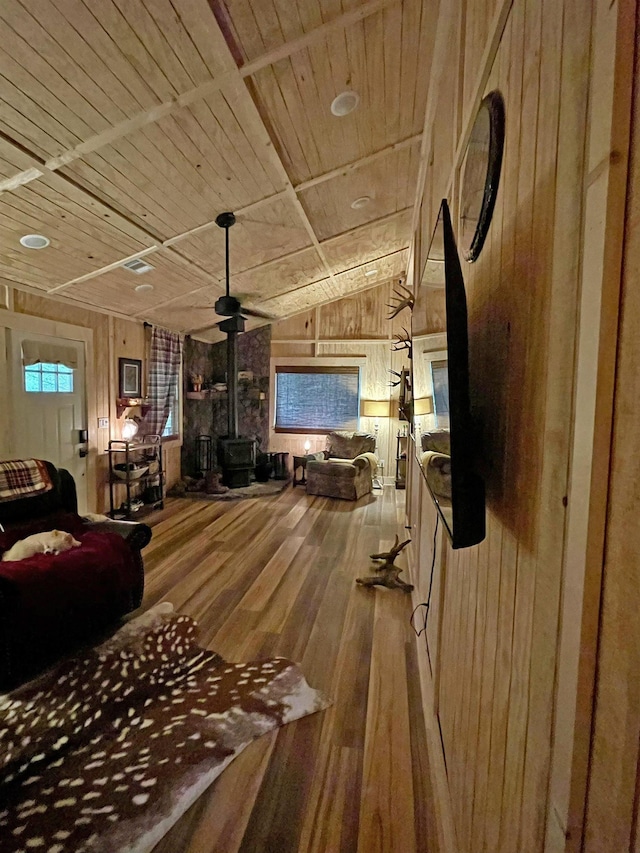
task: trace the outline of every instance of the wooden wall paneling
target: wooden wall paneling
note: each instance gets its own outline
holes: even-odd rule
[[[581,323],[576,322],[577,359],[573,445],[570,458],[570,483],[565,552],[560,648],[546,844],[551,852],[583,850],[583,822],[591,732],[592,697],[600,601],[606,491],[603,487],[609,472],[609,431],[618,302],[622,212],[625,194],[630,90],[635,24],[635,4],[598,4],[592,35],[590,21],[578,20],[579,10],[571,5],[571,23],[576,34],[571,65],[586,67],[591,60],[600,73],[590,79],[590,138],[599,154],[589,160],[597,164],[587,179],[582,222],[585,235],[579,234],[576,256],[584,258],[577,309]],[[609,810],[610,786],[607,781],[600,804],[607,816],[595,822],[604,851],[616,847],[616,819]],[[582,87],[564,107],[570,120],[562,128],[585,122],[587,95]],[[611,129],[610,151],[603,147],[603,136],[593,123],[606,123]],[[599,51],[604,62],[589,56],[583,43],[591,35],[591,51]],[[574,162],[557,173],[570,183]],[[575,207],[575,188],[568,182],[567,199]],[[609,752],[606,763],[621,769],[615,757]],[[606,92],[613,79],[616,91],[612,100]],[[613,100],[614,106],[613,119],[609,112]]]
[[[542,0],[527,0],[523,5],[522,35],[512,43],[512,56],[518,49],[515,44],[521,45],[524,58],[522,69],[522,97],[519,118],[520,128],[515,249],[516,267],[521,285],[517,309],[511,317],[511,334],[522,339],[517,365],[513,364],[512,379],[521,384],[519,389],[512,386],[511,405],[520,409],[512,419],[513,431],[509,439],[520,461],[528,455],[530,463],[525,471],[521,463],[511,471],[527,524],[518,524],[518,544],[508,720],[499,850],[508,853],[518,847],[528,712],[528,689],[532,650],[531,638],[536,570],[536,552],[539,539],[546,534],[538,526],[540,459],[541,455],[539,423],[544,410],[540,392],[541,377],[546,377],[544,345],[539,339],[543,333],[546,309],[545,274],[535,275],[528,259],[533,258],[545,269],[544,246],[532,245],[534,194],[543,191],[536,170],[536,145],[549,145],[548,140],[537,139],[542,13]],[[514,8],[514,28],[519,19],[518,10]]]
[[[458,837],[463,845],[466,843],[468,849],[472,849],[473,799],[475,778],[471,769],[475,767],[477,759],[478,718],[480,699],[480,674],[477,667],[481,659],[483,628],[483,574],[481,570],[481,561],[486,545],[479,545],[467,550],[464,556],[465,566],[468,576],[468,595],[466,619],[465,654],[465,669],[468,675],[465,681],[462,700],[461,727],[462,742],[461,746],[462,762],[465,769],[461,791],[465,805],[463,818],[458,828]]]
[[[466,763],[468,767],[466,799],[468,803],[466,819],[466,842],[468,849],[474,849],[482,830],[479,817],[484,818],[490,750],[492,695],[494,681],[499,589],[499,561],[496,557],[495,533],[497,528],[491,524],[491,513],[487,511],[487,539],[477,548],[477,563],[476,627],[473,646],[472,683]],[[481,259],[472,266],[465,266],[467,285],[476,306],[479,302],[483,307],[474,309],[482,315],[489,305],[491,284],[500,275],[501,243],[504,203],[504,193],[499,193],[491,226],[488,233]],[[504,49],[498,53],[486,88],[496,88],[509,66],[510,58],[506,44]],[[472,395],[471,405],[482,425],[481,409]],[[454,199],[459,197],[459,172],[452,188]],[[469,334],[473,340],[476,331],[473,317],[471,316]],[[472,387],[477,380],[471,365]],[[461,93],[459,106],[462,111],[463,105]],[[460,115],[460,133],[464,127]]]
[[[572,350],[572,330],[575,324],[575,304],[558,313],[555,308],[556,290],[571,290],[575,301],[575,289],[557,285],[554,275],[554,237],[556,209],[557,144],[559,119],[563,28],[562,11],[554,4],[543,3],[540,46],[540,94],[538,111],[533,218],[532,256],[539,259],[536,265],[536,282],[539,288],[532,317],[540,335],[537,352],[531,358],[537,375],[530,380],[538,398],[541,381],[546,381],[543,411],[537,419],[538,431],[540,468],[538,516],[537,561],[531,568],[534,576],[527,711],[528,715],[519,819],[519,833],[515,840],[519,850],[535,852],[543,848],[547,790],[550,767],[550,749],[540,747],[551,743],[553,696],[558,644],[557,631],[565,519],[563,500],[567,487],[566,477],[559,476],[559,462],[567,458],[571,426],[566,406],[572,377],[572,365],[567,357],[555,352],[551,338],[564,342],[565,354]],[[534,411],[541,407],[531,400]]]
[[[324,340],[339,339],[372,339],[379,338],[386,341],[390,336],[390,323],[387,316],[389,311],[380,295],[381,288],[373,288],[320,307],[320,318],[319,337]],[[389,295],[389,285],[383,285],[384,295]]]
[[[509,679],[511,667],[511,646],[514,618],[517,543],[513,534],[505,528],[503,534],[500,558],[500,583],[498,613],[498,631],[491,724],[491,741],[487,784],[486,807],[482,836],[478,836],[478,848],[484,850],[498,850],[502,799],[504,765],[506,750],[509,692]]]
[[[471,826],[471,837],[479,850],[483,849],[481,843],[488,806],[487,801],[491,751],[492,722],[494,706],[495,675],[500,613],[500,564],[502,549],[502,528],[487,511],[487,537],[485,549],[486,560],[484,588],[485,594],[485,601],[482,619],[483,632],[481,657],[478,661],[481,675],[480,696],[478,715],[478,732],[475,762]]]
[[[280,340],[288,341],[303,340],[315,340],[316,336],[315,310],[313,309],[293,316],[289,318],[272,323],[271,342],[276,342]]]
[[[589,297],[594,283],[589,278],[602,276],[601,302],[597,314],[600,334],[595,408],[599,416],[593,433],[593,467],[591,472],[590,525],[587,553],[583,633],[598,619],[596,593],[600,576],[599,558],[604,547],[603,583],[599,617],[600,630],[596,678],[596,701],[591,743],[590,772],[583,849],[588,852],[637,847],[638,797],[638,735],[640,725],[636,671],[639,644],[636,618],[632,615],[637,597],[636,564],[632,557],[636,528],[628,526],[637,496],[633,474],[634,465],[626,450],[632,451],[635,438],[629,429],[634,387],[638,382],[636,346],[632,343],[638,314],[631,281],[638,254],[634,226],[637,222],[638,150],[638,70],[637,29],[640,19],[637,2],[619,2],[614,6],[598,3],[594,25],[595,72],[592,81],[593,111],[603,106],[603,118],[611,127],[609,137],[595,127],[590,135],[589,165],[591,169],[585,209],[584,289]],[[592,222],[604,219],[606,239],[596,242],[591,238]],[[599,90],[614,85],[610,97],[599,98]],[[610,475],[609,494],[601,486],[606,475]],[[613,434],[609,435],[613,397]],[[599,523],[607,511],[605,530]],[[591,345],[585,346],[587,360],[591,355]],[[631,150],[631,168],[628,172],[629,146]],[[622,293],[618,287],[622,270]]]
[[[314,343],[304,343],[288,342],[280,343],[276,341],[271,343],[271,355],[275,357],[280,357],[289,356],[295,358],[309,358],[314,356],[316,352],[316,348]]]
[[[503,386],[502,402],[512,400],[509,388],[518,391],[516,372],[522,370],[522,356],[518,356],[504,330],[513,320],[518,300],[507,283],[517,280],[516,265],[517,194],[518,190],[521,103],[524,42],[524,11],[522,2],[513,7],[500,47],[502,75],[509,83],[505,92],[507,121],[505,137],[505,153],[501,179],[502,209],[500,243],[500,280],[506,283],[494,292],[494,299],[485,309],[490,312],[493,341],[485,340],[485,364],[491,364],[489,348],[509,347],[506,362],[509,366],[505,375],[497,377],[497,382]],[[494,688],[484,820],[477,842],[479,849],[499,850],[504,777],[511,769],[505,767],[509,718],[509,689],[511,676],[517,565],[517,541],[512,531],[505,532],[501,541],[502,549],[495,571],[499,571],[498,628]],[[505,483],[495,483],[496,474],[507,480],[515,475],[516,468],[511,459],[517,454],[507,437],[511,426],[509,412],[502,411],[493,416],[504,423],[503,434],[492,434],[488,442],[489,448],[497,440],[504,438],[504,447],[493,451],[496,455],[502,450],[506,457],[487,484],[490,499],[501,501],[496,507],[502,524],[509,521],[510,506],[505,513]],[[513,483],[507,482],[510,494],[514,494]]]
[[[456,825],[456,833],[460,826],[464,805],[462,801],[462,789],[465,769],[462,765],[458,739],[460,737],[459,722],[463,681],[466,675],[463,664],[464,654],[461,638],[464,627],[463,617],[465,596],[465,578],[461,552],[454,552],[445,544],[447,557],[445,618],[448,626],[448,634],[443,639],[442,673],[447,672],[447,680],[442,679],[439,700],[439,719],[442,730],[448,781],[452,800],[452,809]]]

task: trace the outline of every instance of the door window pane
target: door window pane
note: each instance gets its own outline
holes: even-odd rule
[[[31,393],[72,393],[74,389],[74,381],[73,370],[63,365],[48,363],[40,363],[24,367],[24,375],[25,391]]]

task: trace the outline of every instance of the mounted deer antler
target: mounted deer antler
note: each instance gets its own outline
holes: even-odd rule
[[[394,336],[398,339],[393,342],[391,347],[394,352],[406,349],[408,352],[408,357],[412,359],[412,347],[411,338],[409,332],[403,327],[403,334],[398,333]]]
[[[393,290],[393,297],[398,301],[395,303],[387,303],[386,306],[392,309],[388,319],[390,320],[399,314],[403,309],[408,307],[411,310],[413,310],[414,304],[414,297],[412,291],[402,284],[401,279],[398,283],[398,290]]]
[[[398,377],[397,381],[391,381],[388,383],[390,387],[396,387],[402,384],[402,380],[403,374],[392,369],[389,369],[388,372],[394,376]]]
[[[413,591],[413,585],[406,583],[398,578],[402,569],[393,565],[394,561],[399,554],[411,541],[409,538],[400,544],[398,535],[396,533],[394,546],[387,552],[369,555],[372,560],[384,561],[382,565],[375,567],[375,571],[381,574],[360,578],[356,578],[356,583],[368,587],[376,585],[381,585],[390,588],[399,588],[406,592]]]

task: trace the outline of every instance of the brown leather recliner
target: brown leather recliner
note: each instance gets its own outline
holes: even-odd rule
[[[335,431],[328,434],[326,450],[320,453],[309,455],[306,469],[307,493],[313,495],[332,497],[348,500],[356,500],[373,491],[373,477],[378,464],[375,452],[376,436],[366,433]]]

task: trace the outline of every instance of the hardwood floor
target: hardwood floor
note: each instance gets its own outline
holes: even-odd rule
[[[369,554],[386,549],[403,530],[404,494],[388,487],[355,503],[307,496],[302,489],[288,488],[277,497],[228,502],[173,499],[150,520],[155,534],[145,553],[146,591],[143,608],[166,599],[198,621],[201,629],[200,642],[233,662],[282,655],[300,663],[310,684],[324,690],[335,700],[332,708],[288,725],[250,745],[195,804],[155,848],[156,853],[416,853],[436,853],[437,848],[414,639],[409,624],[411,597],[398,591],[357,588],[354,577],[370,573]]]

